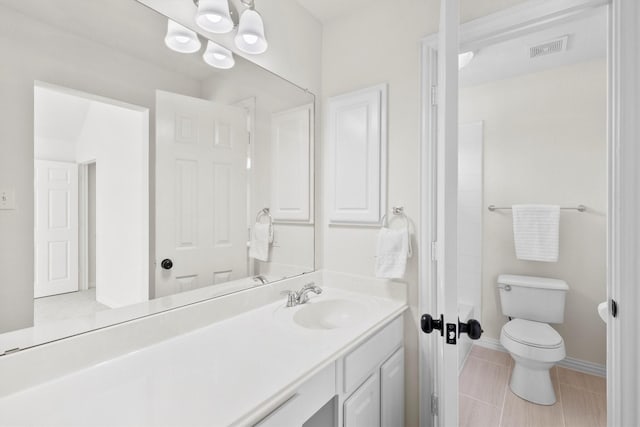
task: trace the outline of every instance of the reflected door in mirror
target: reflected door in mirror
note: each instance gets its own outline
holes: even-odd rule
[[[172,259],[173,269],[156,268],[156,298],[220,283],[247,276],[247,219],[243,214],[247,209],[247,183],[246,160],[249,139],[246,112],[242,109],[185,96],[157,91],[157,146],[156,195],[157,217],[156,254],[159,259]]]
[[[35,160],[34,164],[35,174],[35,218],[35,272],[34,297],[38,298],[78,290],[78,167],[76,163],[66,162]]]

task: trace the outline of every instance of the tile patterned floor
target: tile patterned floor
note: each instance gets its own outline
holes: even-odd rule
[[[460,375],[459,382],[460,427],[606,427],[606,382],[604,378],[586,374],[555,366],[550,372],[558,401],[552,406],[537,405],[524,400],[512,393],[508,384],[513,363],[508,353],[488,349],[474,345]]]

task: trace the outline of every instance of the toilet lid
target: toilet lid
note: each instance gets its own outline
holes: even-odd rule
[[[563,340],[556,330],[546,323],[543,323],[520,319],[514,319],[509,322],[503,327],[503,331],[506,336],[512,340],[527,345],[542,348],[556,348],[563,344]]]

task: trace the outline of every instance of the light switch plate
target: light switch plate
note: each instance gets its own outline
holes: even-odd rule
[[[8,190],[0,189],[0,210],[15,210],[15,194],[14,190]]]

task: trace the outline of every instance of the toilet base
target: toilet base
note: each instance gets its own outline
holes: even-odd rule
[[[515,361],[515,365],[511,375],[510,388],[516,395],[530,402],[542,405],[553,405],[556,401],[556,397],[550,375],[550,370],[555,364],[528,360],[511,354]]]

